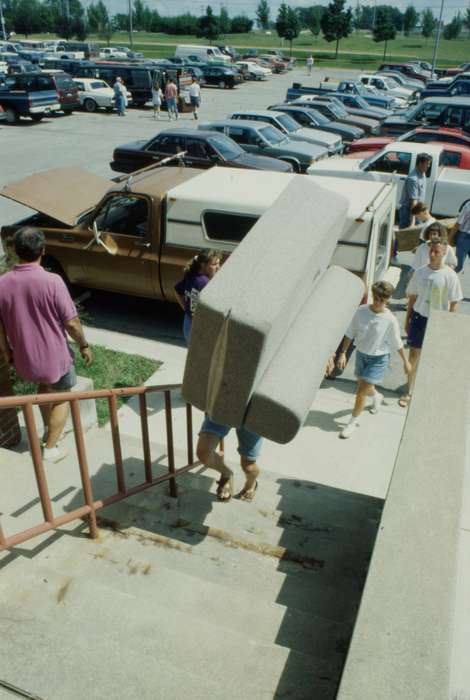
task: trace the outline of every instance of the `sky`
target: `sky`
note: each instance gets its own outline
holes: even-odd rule
[[[202,14],[207,4],[211,4],[214,11],[218,13],[221,6],[225,6],[231,16],[238,14],[245,14],[254,19],[258,0],[144,0],[151,9],[158,10],[160,14],[168,16],[190,12],[197,15]],[[428,8],[432,9],[435,15],[439,15],[441,0],[414,0],[410,3],[410,0],[394,0],[390,5],[395,6],[404,11],[408,5],[412,3],[418,12]],[[444,0],[444,20],[449,22],[459,9],[462,13],[469,5],[469,0]],[[127,12],[128,0],[105,0],[105,3],[112,14],[120,12]],[[327,5],[328,0],[286,0],[287,4],[297,7],[308,6],[315,4]],[[282,0],[269,0],[271,11],[271,16],[275,17]],[[373,5],[375,0],[360,0],[360,4]],[[387,4],[382,0],[377,0],[378,4]],[[350,0],[350,5],[354,6],[356,2]]]

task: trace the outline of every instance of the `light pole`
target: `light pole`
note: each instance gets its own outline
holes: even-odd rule
[[[441,5],[437,31],[435,39],[434,47],[433,51],[432,68],[432,74],[434,73],[437,60],[437,53],[439,45],[441,31],[442,23],[443,10],[444,4],[444,0],[441,0]]]
[[[133,47],[133,17],[132,4],[132,0],[128,0],[129,18],[129,36],[131,50]]]
[[[5,22],[3,13],[2,0],[0,0],[0,22],[3,40],[7,40],[5,25]]]

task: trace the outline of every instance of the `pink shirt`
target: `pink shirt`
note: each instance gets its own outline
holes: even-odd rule
[[[165,88],[165,98],[172,98],[177,97],[177,89],[176,84],[172,83],[167,83],[166,87]]]
[[[63,280],[59,275],[47,272],[36,263],[15,265],[13,270],[0,277],[0,320],[3,324],[8,340],[13,351],[15,368],[23,379],[39,383],[55,383],[68,371],[72,363],[72,354],[67,342],[64,324],[78,315],[74,304]]]

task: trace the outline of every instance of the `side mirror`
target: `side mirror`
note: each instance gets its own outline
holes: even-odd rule
[[[117,247],[111,248],[103,241],[101,237],[101,233],[98,229],[96,221],[94,219],[92,228],[93,230],[93,237],[90,241],[84,248],[84,250],[87,250],[94,244],[101,246],[105,249],[107,253],[111,255],[115,255],[117,251]]]

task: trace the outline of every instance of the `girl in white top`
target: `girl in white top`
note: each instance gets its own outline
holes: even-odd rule
[[[371,413],[377,413],[382,402],[384,396],[375,390],[375,384],[382,381],[385,373],[389,365],[391,352],[396,351],[400,354],[406,375],[411,370],[406,358],[398,322],[387,306],[395,290],[390,283],[382,281],[374,284],[372,288],[373,301],[372,305],[361,305],[357,310],[345,335],[337,363],[340,370],[346,366],[346,353],[354,339],[356,344],[356,366],[355,371],[358,382],[354,408],[349,422],[340,434],[340,438],[349,438],[359,424],[359,417],[364,408],[367,395],[372,398]]]
[[[201,89],[199,84],[193,75],[192,81],[190,85],[189,90],[190,99],[193,110],[194,119],[198,120],[198,115],[197,111],[200,106],[201,96]]]
[[[163,94],[158,81],[152,86],[152,104],[153,106],[154,118],[160,119],[160,110],[163,98]]]
[[[419,268],[429,264],[429,254],[430,244],[434,241],[447,238],[447,231],[443,225],[438,222],[433,222],[425,228],[423,241],[416,249],[412,263],[413,270],[417,270]],[[443,262],[446,265],[453,268],[457,265],[457,258],[453,248],[448,244],[447,244]]]

